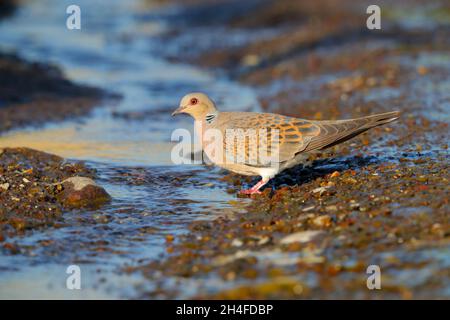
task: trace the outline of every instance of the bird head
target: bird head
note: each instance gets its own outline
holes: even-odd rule
[[[199,120],[203,119],[208,114],[217,112],[214,102],[205,94],[196,92],[194,93],[190,93],[184,96],[181,100],[179,106],[172,114],[172,116],[183,113],[188,114],[194,118],[195,120]]]

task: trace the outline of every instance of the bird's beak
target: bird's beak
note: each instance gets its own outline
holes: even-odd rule
[[[172,114],[173,117],[174,115],[182,113],[185,108],[185,106],[179,106]]]

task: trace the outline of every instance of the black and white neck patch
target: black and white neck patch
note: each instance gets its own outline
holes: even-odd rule
[[[208,124],[212,123],[215,119],[217,115],[218,114],[207,114],[205,118],[205,119]]]

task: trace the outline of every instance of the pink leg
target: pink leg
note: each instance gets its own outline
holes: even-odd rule
[[[242,194],[246,194],[248,195],[255,194],[259,194],[262,192],[258,190],[265,185],[270,179],[266,179],[266,180],[263,179],[261,180],[251,188],[246,190],[242,190],[238,193]]]

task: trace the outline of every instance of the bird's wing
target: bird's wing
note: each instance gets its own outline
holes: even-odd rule
[[[282,163],[291,160],[299,153],[325,149],[350,139],[371,128],[396,120],[399,116],[399,112],[391,112],[355,119],[332,121],[313,121],[273,114],[263,113],[247,113],[238,112],[226,114],[220,128],[227,138],[226,130],[231,129],[237,137],[230,140],[224,139],[224,147],[229,146],[230,141],[234,141],[232,147],[225,152],[235,157],[240,154],[245,156],[241,163],[256,166],[266,166],[260,160],[260,154],[268,155],[271,161]],[[256,130],[256,140],[244,138],[252,130]],[[257,162],[247,160],[258,158]],[[254,148],[256,142],[258,148]],[[264,134],[267,140],[264,140]]]
[[[234,160],[239,155],[243,156],[240,163],[256,166],[265,166],[264,162],[270,158],[271,163],[273,161],[280,163],[290,160],[297,154],[305,149],[313,138],[318,136],[321,131],[320,126],[311,121],[274,114],[262,113],[242,113],[238,112],[225,114],[226,120],[222,122],[221,126],[224,136],[224,148],[230,147],[225,153],[231,154]],[[256,163],[250,159],[257,159]],[[261,155],[266,158],[261,160]],[[252,135],[253,139],[249,138]]]

